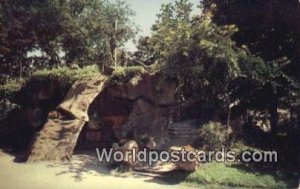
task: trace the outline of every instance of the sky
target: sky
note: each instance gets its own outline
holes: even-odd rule
[[[142,36],[147,36],[151,34],[151,28],[152,26],[155,22],[157,18],[157,16],[156,16],[159,12],[162,4],[167,3],[174,2],[174,0],[125,0],[123,1],[127,2],[131,9],[135,11],[136,13],[135,18],[134,16],[134,21],[139,27],[141,31],[139,33],[137,37]],[[131,41],[125,44],[126,51],[127,50],[132,51],[136,50],[134,43]],[[188,0],[195,5],[194,11],[195,15],[199,10],[195,6],[199,4],[199,0]]]

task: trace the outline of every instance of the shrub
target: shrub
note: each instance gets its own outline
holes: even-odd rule
[[[19,79],[13,79],[11,80],[10,80],[3,85],[0,85],[0,100],[6,99],[10,99],[14,98],[15,94],[22,88],[25,83],[25,80]]]
[[[218,122],[210,122],[208,123],[203,125],[199,130],[199,138],[197,142],[197,147],[201,148],[204,150],[214,150],[219,149],[225,144],[226,140],[226,127],[220,123]]]
[[[45,69],[34,72],[31,78],[33,80],[57,80],[67,84],[71,84],[77,80],[80,79],[85,78],[89,78],[101,75],[97,67],[95,66],[87,66],[85,67],[77,70],[71,69],[68,67],[62,67],[50,69]]]
[[[90,78],[100,76],[100,72],[99,72],[97,67],[95,66],[87,66],[85,67],[77,70],[71,69],[68,67],[62,67],[50,69],[45,69],[39,70],[33,73],[31,77],[22,79],[14,79],[10,80],[3,85],[0,85],[0,100],[5,98],[10,100],[14,98],[15,94],[20,91],[23,86],[29,81],[42,81],[55,80],[59,81],[62,85],[67,86],[71,85],[74,82],[79,79],[86,78]]]
[[[143,67],[139,66],[132,66],[130,67],[125,67],[127,68],[121,67],[119,67],[115,68],[114,72],[113,72],[112,76],[110,76],[108,83],[110,85],[121,85],[128,82],[134,78],[138,77],[142,74],[145,73],[145,69]]]

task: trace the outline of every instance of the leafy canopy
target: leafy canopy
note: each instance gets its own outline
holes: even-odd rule
[[[178,80],[179,84],[179,89],[183,99],[192,98],[200,98],[204,101],[209,101],[208,104],[214,103],[223,102],[231,93],[231,83],[237,79],[243,77],[252,77],[257,76],[257,71],[266,72],[263,60],[250,54],[246,47],[238,47],[232,39],[232,35],[239,30],[233,25],[219,26],[212,22],[212,12],[214,8],[201,15],[192,16],[192,5],[186,0],[179,0],[173,3],[163,5],[157,21],[153,28],[153,35],[150,40],[154,52],[161,60],[162,64],[162,68],[167,77]]]

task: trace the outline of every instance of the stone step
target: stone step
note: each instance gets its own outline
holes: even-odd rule
[[[186,134],[190,134],[194,135],[198,134],[198,132],[190,131],[170,131],[167,133],[177,135]]]
[[[198,132],[190,131],[169,131],[168,133],[171,135],[198,135]]]
[[[184,139],[195,138],[199,137],[196,135],[185,135],[175,136],[173,135],[172,137],[172,135],[168,138],[173,139]]]
[[[173,133],[171,132],[177,133],[187,133],[185,132],[190,133],[198,133],[198,131],[196,130],[170,130],[170,129],[167,131]]]
[[[170,140],[170,142],[174,142],[181,141],[179,142],[184,141],[193,141],[197,139],[197,137],[190,137],[186,138],[170,138],[169,142]]]
[[[166,144],[174,145],[172,146],[177,145],[182,146],[190,144],[192,144],[194,141],[195,140],[187,141],[183,140],[185,141],[171,141]]]
[[[198,138],[196,137],[179,137],[181,138],[178,137],[176,138],[170,138],[170,141],[175,140],[179,140],[188,141],[193,140]]]
[[[162,144],[162,149],[168,149],[173,146],[184,146],[192,144],[194,141],[194,140],[189,141],[183,140],[185,141],[170,141],[167,143],[163,145]]]
[[[169,128],[178,129],[197,129],[199,128],[192,126],[184,127],[180,126],[180,127],[175,126],[177,127],[173,126],[169,126]]]
[[[169,128],[169,129],[182,130],[197,130],[199,129],[191,126],[189,127],[176,127],[172,126],[170,127]]]

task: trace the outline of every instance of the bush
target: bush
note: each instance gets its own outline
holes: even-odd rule
[[[219,149],[223,146],[225,145],[226,139],[226,127],[220,123],[218,122],[210,122],[208,123],[203,125],[199,130],[199,138],[197,142],[197,147],[202,149],[205,150],[214,150]]]
[[[108,83],[110,85],[121,85],[128,82],[133,79],[133,78],[138,77],[142,74],[145,73],[145,69],[143,67],[139,66],[133,66],[129,67],[125,67],[127,68],[121,67],[119,67],[115,68],[114,72],[113,72],[112,76],[110,76]]]
[[[33,73],[31,77],[22,79],[16,79],[10,80],[3,85],[0,85],[0,100],[5,99],[5,98],[10,100],[14,98],[16,93],[20,91],[23,86],[29,81],[44,81],[55,80],[59,81],[62,85],[67,86],[72,85],[72,83],[79,79],[86,78],[90,78],[100,76],[100,72],[99,72],[97,67],[95,66],[87,66],[83,68],[75,70],[68,67],[62,67],[50,69],[45,69],[39,70]]]
[[[90,78],[101,75],[97,67],[95,66],[87,66],[85,67],[77,70],[71,69],[68,67],[62,67],[50,69],[45,69],[34,72],[31,78],[33,80],[57,80],[67,84],[71,84],[77,80],[79,79],[86,78]]]
[[[0,100],[6,99],[10,99],[14,98],[15,94],[22,88],[25,83],[25,80],[19,79],[12,79],[14,80],[10,80],[3,85],[0,85]]]

